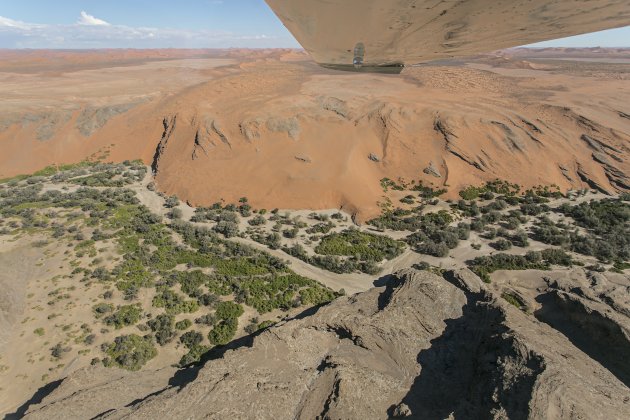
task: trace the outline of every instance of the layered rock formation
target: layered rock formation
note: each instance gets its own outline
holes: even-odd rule
[[[325,307],[270,328],[256,336],[209,354],[204,365],[175,372],[165,371],[126,374],[98,367],[80,371],[63,381],[41,404],[28,407],[27,418],[260,418],[279,419],[302,418],[375,418],[468,419],[472,418],[521,419],[559,418],[620,419],[630,416],[627,359],[630,355],[628,300],[619,294],[620,289],[601,277],[590,286],[567,288],[558,281],[550,281],[530,307],[534,313],[524,311],[500,298],[468,270],[447,273],[442,277],[428,272],[409,269],[395,274],[386,284],[357,295],[340,298]]]

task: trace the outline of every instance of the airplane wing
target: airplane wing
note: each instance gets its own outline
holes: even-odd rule
[[[357,67],[398,66],[480,53],[552,39],[630,25],[630,0],[265,0],[298,41],[319,64],[330,67],[351,69]]]

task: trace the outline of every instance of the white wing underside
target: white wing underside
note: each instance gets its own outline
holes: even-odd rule
[[[379,66],[395,64],[412,64],[440,59],[464,56],[600,30],[630,25],[630,0],[265,0],[304,48],[319,64],[351,66],[355,57],[355,47],[361,44],[364,51],[363,64],[367,66]]]

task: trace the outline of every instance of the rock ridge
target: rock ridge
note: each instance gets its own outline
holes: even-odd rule
[[[441,276],[427,271],[406,269],[392,275],[383,285],[357,295],[342,297],[327,305],[281,323],[207,357],[204,365],[177,371],[142,372],[136,375],[100,368],[84,369],[67,378],[37,406],[30,407],[25,418],[67,418],[68,414],[81,418],[250,418],[288,419],[335,418],[390,418],[397,417],[431,419],[458,418],[532,419],[537,418],[626,418],[630,413],[627,387],[617,365],[610,370],[558,326],[567,316],[557,311],[546,312],[549,316],[527,313],[505,302],[469,270],[450,271]],[[624,354],[629,351],[622,334],[615,338],[615,349]],[[600,305],[563,291],[556,296],[570,295],[585,305]],[[626,328],[609,317],[611,330],[622,331]],[[569,305],[561,306],[555,305],[572,314]]]

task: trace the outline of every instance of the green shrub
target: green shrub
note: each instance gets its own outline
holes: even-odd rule
[[[547,249],[540,252],[536,251],[530,251],[524,255],[514,255],[501,253],[492,255],[477,257],[468,263],[469,267],[486,282],[490,281],[489,275],[493,272],[499,270],[522,270],[533,269],[548,270],[553,265],[571,266],[574,262],[570,256],[560,249]]]
[[[267,223],[267,220],[261,215],[259,214],[255,216],[250,220],[249,219],[248,224],[252,226],[258,226],[263,225]]]
[[[167,314],[161,314],[156,317],[148,322],[147,324],[151,330],[155,333],[155,337],[158,344],[162,346],[166,345],[173,340],[176,336],[176,332],[173,330],[174,326],[174,316]]]
[[[512,243],[511,242],[503,238],[489,244],[489,245],[495,249],[502,251],[510,249],[512,247]]]
[[[185,333],[180,337],[180,342],[185,346],[190,349],[200,344],[203,340],[203,335],[196,331],[189,331]]]
[[[190,351],[181,358],[179,363],[180,367],[183,367],[199,361],[204,353],[206,353],[210,348],[206,346],[200,345],[195,345],[188,350]]]
[[[360,261],[365,261],[380,262],[385,259],[393,259],[402,253],[404,249],[404,243],[394,240],[389,237],[362,232],[356,229],[348,229],[340,233],[333,233],[324,237],[315,249],[318,254],[325,255],[350,256],[354,257]]]
[[[222,302],[218,304],[216,309],[215,316],[220,319],[225,320],[233,318],[237,318],[241,316],[244,312],[243,306],[233,302],[227,301],[226,302]]]
[[[146,363],[157,355],[157,351],[152,342],[150,337],[141,337],[135,334],[118,336],[114,342],[107,347],[105,352],[111,359],[116,366],[126,369],[136,371],[142,368]]]
[[[315,306],[330,302],[337,297],[335,293],[332,290],[315,287],[310,287],[300,291],[300,299],[302,304]]]
[[[94,314],[96,318],[99,318],[106,314],[113,312],[114,308],[115,307],[111,304],[107,303],[101,303],[94,305],[92,308]]]
[[[260,330],[268,328],[276,324],[276,322],[271,320],[261,322],[258,326],[258,330]]]
[[[185,330],[191,327],[193,322],[188,319],[184,319],[180,321],[179,321],[175,324],[175,328],[178,330]]]
[[[152,303],[154,307],[165,308],[168,314],[176,315],[182,313],[192,313],[197,311],[199,307],[197,302],[190,300],[188,301],[184,299],[177,293],[167,288],[164,288],[154,297]]]
[[[116,312],[109,316],[104,319],[105,323],[108,325],[113,325],[117,329],[123,328],[123,327],[136,324],[140,319],[142,312],[140,305],[124,305],[119,308]]]
[[[521,187],[516,184],[510,184],[509,182],[498,180],[491,181],[480,187],[470,186],[460,191],[459,194],[464,200],[473,200],[478,198],[482,195],[487,199],[491,199],[494,197],[487,193],[493,193],[509,196],[513,196],[519,193]]]
[[[518,298],[514,295],[508,292],[504,292],[501,296],[505,300],[512,305],[519,309],[523,309],[523,306],[519,298]]]
[[[223,234],[226,238],[230,238],[236,236],[239,232],[238,225],[233,222],[221,221],[214,226],[213,230],[218,233]]]
[[[204,325],[213,326],[217,323],[217,319],[214,315],[210,314],[207,314],[195,319],[195,323],[197,324]]]
[[[230,318],[222,321],[217,325],[209,332],[208,337],[209,341],[214,345],[224,345],[228,343],[232,340],[235,335],[238,328],[238,320],[235,318]]]

